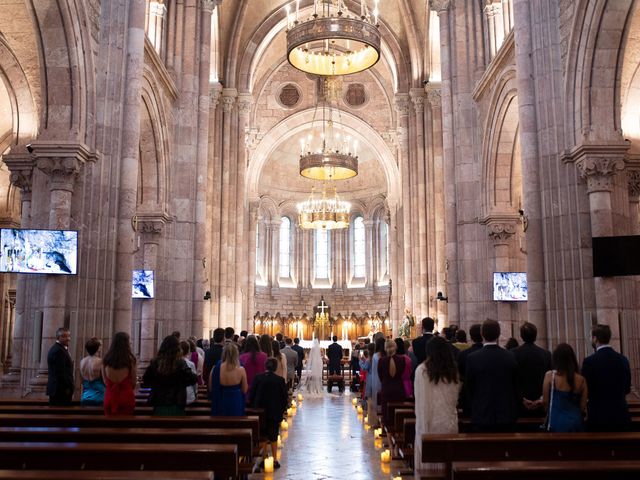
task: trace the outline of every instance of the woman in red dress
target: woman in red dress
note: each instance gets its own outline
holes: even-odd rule
[[[136,359],[131,351],[130,336],[125,332],[119,332],[115,334],[108,352],[105,355],[103,359],[103,376],[106,386],[104,401],[104,409],[105,415],[132,415],[135,408],[135,399],[134,388],[136,384]]]

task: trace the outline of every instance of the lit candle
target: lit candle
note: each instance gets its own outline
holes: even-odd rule
[[[374,447],[377,449],[381,449],[383,445],[382,443],[382,439],[376,439],[374,442]]]
[[[368,416],[365,416],[364,419],[364,423],[367,424],[368,424]]]
[[[363,414],[363,410],[362,406],[358,405],[357,409],[357,413],[359,414]]]
[[[287,416],[290,417],[293,415],[293,410],[292,408],[288,408],[287,411]]]
[[[297,403],[295,399],[292,399],[291,406],[291,408],[296,409],[297,407]]]
[[[273,473],[274,471],[274,458],[271,456],[264,459],[264,472],[267,473]]]
[[[297,23],[299,16],[299,6],[300,0],[296,0],[296,14],[295,19]]]
[[[363,18],[365,15],[365,0],[361,0],[361,17]]]
[[[378,428],[374,429],[374,439],[380,439],[382,434],[382,428]]]
[[[287,20],[287,28],[289,28],[291,27],[290,20],[290,5],[287,4],[285,7]]]
[[[281,425],[280,423],[280,428],[285,431],[288,430],[288,422],[286,420],[282,420]]]
[[[277,447],[280,448],[282,447],[282,440],[280,435],[278,435],[277,440]]]
[[[391,458],[390,457],[390,452],[387,448],[386,450],[382,451],[380,457],[381,455],[381,461],[384,463],[389,463]]]
[[[303,401],[303,397],[302,394],[299,393],[297,396],[299,402],[302,402]]]
[[[352,405],[357,406],[358,401],[357,398],[353,398],[352,401]]]

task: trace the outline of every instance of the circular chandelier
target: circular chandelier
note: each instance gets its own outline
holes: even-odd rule
[[[331,104],[336,101],[341,91],[341,77],[321,77],[319,89],[321,99],[316,105],[310,133],[300,140],[300,148],[299,171],[303,177],[321,181],[334,180],[343,180],[351,178],[358,174],[358,158],[357,154],[358,142],[347,135],[334,130],[335,123],[341,124],[340,109],[335,109],[338,118],[334,119],[335,114]]]
[[[307,201],[298,203],[297,207],[298,211],[298,224],[301,229],[323,229],[328,230],[349,228],[351,203],[340,200],[335,189],[332,196],[327,196],[326,185],[323,185],[322,194],[321,198],[315,198],[313,189]]]
[[[300,17],[299,8],[300,0],[295,0],[295,12],[292,12],[291,4],[286,6],[287,18],[287,59],[292,66],[306,73],[325,76],[346,75],[363,71],[375,65],[380,58],[381,39],[378,24],[378,0],[374,0],[374,8],[371,12],[368,7],[369,0],[360,0],[360,16],[348,10],[343,0],[313,0],[313,14],[305,19]]]

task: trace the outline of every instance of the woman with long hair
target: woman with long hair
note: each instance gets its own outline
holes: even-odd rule
[[[135,408],[135,399],[134,390],[136,383],[136,359],[131,350],[130,337],[128,333],[124,332],[117,332],[114,336],[109,349],[103,359],[103,376],[106,385],[106,389],[104,403],[104,409],[105,415],[132,415]]]
[[[286,358],[284,354],[280,350],[280,345],[278,341],[274,339],[272,342],[273,357],[278,361],[278,365],[276,370],[276,374],[282,377],[286,383],[287,373],[287,367]]]
[[[259,344],[255,336],[251,335],[246,338],[245,345],[245,351],[239,356],[240,363],[245,369],[248,384],[250,388],[256,375],[261,374],[265,372],[265,363],[267,359],[267,354],[261,351]]]
[[[182,340],[180,342],[180,346],[185,363],[189,366],[190,370],[197,375],[197,369],[195,365],[191,360],[191,346],[189,341]],[[197,399],[197,395],[198,383],[186,387],[186,405],[192,404]]]
[[[80,373],[83,380],[82,387],[81,406],[99,406],[103,405],[105,390],[102,373],[102,359],[98,356],[98,352],[101,346],[101,342],[98,338],[94,337],[86,342],[85,348],[88,354],[80,361]]]
[[[378,365],[380,358],[386,355],[385,350],[385,339],[383,336],[379,336],[375,341],[374,353],[370,362],[370,369],[367,376],[366,390],[367,406],[367,411],[369,422],[371,428],[377,428],[378,424],[378,394],[381,389],[381,383],[378,371]]]
[[[393,341],[395,341],[397,347],[396,354],[401,356],[405,359],[405,363],[406,367],[403,372],[402,379],[406,397],[408,398],[413,397],[413,383],[411,378],[413,370],[412,365],[412,361],[406,351],[407,345],[410,345],[409,341],[401,338],[397,338]]]
[[[417,368],[415,372],[414,394],[415,398],[416,426],[414,449],[414,463],[416,471],[440,471],[445,467],[440,464],[422,463],[422,434],[445,434],[458,432],[457,401],[460,387],[458,370],[450,344],[443,337],[435,336],[426,344],[426,359]]]
[[[271,336],[267,334],[262,334],[264,335],[261,335],[259,340],[259,344],[261,351],[265,353],[268,357],[273,357],[273,353],[272,338]]]
[[[154,408],[154,414],[166,416],[173,415],[184,415],[186,403],[186,387],[195,384],[198,376],[192,372],[182,357],[182,351],[177,337],[173,335],[165,337],[156,356],[147,368],[143,377],[143,383],[152,389],[149,401]]]
[[[245,395],[248,390],[247,379],[245,369],[240,365],[238,347],[233,343],[228,343],[223,350],[221,362],[218,363],[211,373],[210,385],[212,386],[211,396],[212,404],[212,415],[233,416],[241,416],[245,414]]]
[[[584,430],[583,414],[586,410],[588,395],[587,384],[584,377],[580,374],[577,360],[573,348],[566,343],[560,343],[553,352],[552,357],[553,370],[546,372],[543,383],[543,402],[548,413],[547,430],[555,432],[575,432]]]
[[[406,394],[403,379],[405,370],[410,369],[410,364],[405,356],[397,354],[397,348],[398,344],[392,339],[387,339],[384,346],[386,355],[379,360],[377,371],[381,382],[380,399],[383,422],[385,426],[389,425],[390,420],[387,415],[387,406],[389,402],[402,401],[406,399]],[[404,343],[399,339],[403,348]]]

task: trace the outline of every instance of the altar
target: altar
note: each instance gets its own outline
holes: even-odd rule
[[[352,348],[352,344],[350,340],[338,340],[337,342],[342,348],[350,351]],[[310,349],[313,345],[313,340],[301,340],[299,344],[305,349]],[[321,348],[326,350],[333,342],[329,340],[323,340],[319,342]]]

